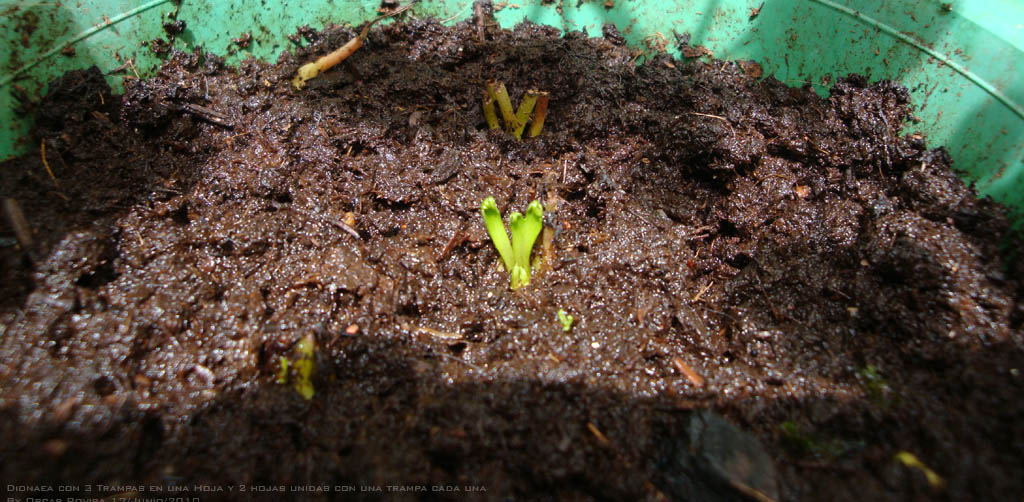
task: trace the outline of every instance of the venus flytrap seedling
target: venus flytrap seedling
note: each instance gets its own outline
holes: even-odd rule
[[[481,203],[481,212],[489,235],[503,261],[504,266],[510,277],[510,289],[514,290],[529,284],[530,270],[530,256],[532,248],[543,227],[543,209],[539,201],[535,200],[529,204],[525,215],[515,212],[510,215],[509,230],[512,236],[510,240],[493,197],[488,197]]]
[[[296,343],[294,348],[295,360],[291,361],[284,356],[280,356],[280,365],[277,377],[277,383],[284,384],[291,380],[294,390],[306,400],[310,400],[313,396],[315,391],[313,386],[312,379],[315,368],[315,356],[316,344],[313,335],[307,335]]]
[[[557,313],[557,318],[561,325],[564,332],[569,332],[572,328],[574,320],[573,316],[566,313],[565,309],[559,309]]]

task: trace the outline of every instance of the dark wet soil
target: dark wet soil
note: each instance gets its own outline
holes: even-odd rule
[[[474,21],[449,29],[429,20],[375,27],[362,50],[297,93],[289,84],[296,67],[353,37],[352,29],[332,30],[273,65],[248,60],[235,70],[211,55],[175,53],[154,79],[129,82],[124,96],[113,96],[97,70],[70,72],[35,110],[51,178],[37,153],[5,163],[0,192],[20,204],[32,235],[28,249],[16,245],[14,228],[3,226],[0,356],[0,475],[6,484],[107,484],[106,493],[132,494],[132,486],[330,486],[330,494],[274,493],[274,499],[689,500],[1015,500],[1024,489],[1024,402],[1020,399],[1024,353],[1021,266],[1005,257],[1009,229],[1003,210],[960,183],[945,152],[900,131],[911,112],[905,88],[852,76],[836,83],[830,98],[749,76],[752,64],[684,62],[629,51],[614,35],[592,40],[530,25],[506,32]],[[478,212],[487,195],[507,214],[540,198],[553,236],[528,287],[512,292]],[[551,92],[549,115],[541,136],[520,141],[485,126],[480,103],[486,79],[505,82],[515,104],[530,87]],[[297,360],[296,342],[309,334],[316,340],[314,395],[308,402],[289,384],[277,383],[282,358]],[[942,478],[930,484],[922,470],[895,460],[906,451]],[[479,494],[430,493],[436,485],[487,490]],[[384,488],[385,493],[338,494],[340,485]],[[576,318],[566,333],[555,316],[561,308]],[[388,485],[423,486],[428,492],[387,492]],[[206,501],[238,496],[191,492]]]

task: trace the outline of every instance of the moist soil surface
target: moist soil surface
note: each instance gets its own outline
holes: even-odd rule
[[[238,499],[237,490],[281,489],[272,499],[687,500],[1016,500],[1024,489],[1024,408],[1019,371],[1024,368],[1020,265],[1005,254],[1009,226],[1003,209],[978,197],[955,176],[946,153],[901,130],[911,116],[908,92],[899,85],[852,76],[836,81],[829,98],[759,77],[755,63],[680,61],[627,49],[612,29],[596,40],[526,24],[505,32],[478,18],[449,29],[429,19],[378,26],[356,54],[296,92],[290,82],[297,67],[354,37],[349,27],[303,33],[311,42],[271,64],[250,60],[233,69],[212,55],[175,52],[152,80],[127,80],[125,94],[114,96],[97,69],[68,72],[37,107],[36,139],[46,150],[4,163],[0,192],[18,203],[28,224],[3,227],[0,356],[0,475],[5,485],[92,485],[92,495],[151,495],[136,486],[186,487],[203,500]],[[536,199],[544,203],[547,243],[537,242],[530,285],[513,291],[480,217],[480,201],[493,195],[505,217]],[[550,92],[548,116],[540,136],[520,140],[486,125],[480,101],[488,79],[506,83],[515,106],[528,88]],[[312,399],[299,394],[301,357],[298,340],[315,340]],[[556,318],[560,308],[575,318],[567,331]],[[15,244],[16,227],[33,241]]]

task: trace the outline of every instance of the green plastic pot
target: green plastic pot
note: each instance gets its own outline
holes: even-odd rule
[[[526,20],[601,37],[602,25],[613,22],[629,43],[642,48],[663,38],[677,57],[676,35],[689,34],[691,45],[704,45],[718,58],[756,60],[769,75],[794,86],[810,84],[823,96],[835,78],[854,72],[868,75],[872,80],[895,79],[910,88],[919,120],[906,129],[927,134],[931,146],[945,145],[956,161],[955,168],[982,193],[1011,206],[1018,227],[1024,220],[1024,5],[1018,0],[679,0],[596,0],[543,3],[539,0],[511,0],[495,14],[503,28]],[[377,15],[378,0],[316,0],[269,2],[234,0],[187,0],[179,4],[171,1],[81,0],[74,2],[0,0],[0,43],[9,49],[0,54],[0,111],[4,127],[0,132],[0,160],[39,147],[28,143],[29,119],[14,113],[20,95],[34,100],[46,92],[46,83],[67,70],[96,65],[107,73],[131,61],[132,65],[108,77],[114,88],[121,88],[124,73],[149,76],[161,61],[142,43],[167,36],[162,25],[175,15],[188,25],[175,44],[181,48],[199,46],[236,62],[249,55],[271,61],[294,44],[286,37],[303,24],[318,29],[327,24],[359,24]],[[431,16],[451,25],[472,16],[472,0],[422,0],[416,4],[414,16]],[[248,32],[253,42],[243,51],[231,40]]]

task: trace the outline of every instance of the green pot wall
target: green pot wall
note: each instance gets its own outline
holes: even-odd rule
[[[691,45],[705,45],[717,58],[758,60],[767,74],[794,86],[811,84],[823,95],[834,78],[855,72],[869,75],[872,80],[895,79],[910,88],[920,121],[907,128],[927,134],[931,146],[946,145],[962,177],[975,183],[980,192],[1012,206],[1018,226],[1024,221],[1024,3],[1019,0],[729,0],[614,0],[614,4],[594,0],[543,3],[539,0],[513,0],[495,14],[503,28],[526,20],[600,36],[602,24],[613,23],[631,44],[641,48],[663,37],[676,57],[675,34],[691,34]],[[315,0],[292,1],[200,0],[135,2],[124,0],[31,1],[0,0],[0,43],[9,49],[0,54],[0,111],[4,126],[0,131],[0,160],[38,147],[27,142],[30,121],[15,114],[18,93],[35,99],[46,92],[46,83],[66,70],[98,65],[106,73],[131,59],[138,74],[148,76],[160,62],[142,42],[165,36],[162,25],[174,11],[188,26],[175,43],[180,49],[197,45],[236,62],[249,55],[272,61],[292,44],[286,37],[303,24],[318,29],[327,24],[358,24],[375,16],[379,1]],[[424,0],[416,4],[414,16],[430,16],[452,25],[471,16],[471,0]],[[239,52],[231,40],[247,32],[254,38],[246,52]],[[112,85],[120,89],[122,73],[108,77]],[[73,56],[61,52],[68,46],[74,49]]]

